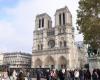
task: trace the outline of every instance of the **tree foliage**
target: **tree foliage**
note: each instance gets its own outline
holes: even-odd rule
[[[78,28],[80,32],[83,33],[84,38],[84,42],[91,45],[91,47],[96,49],[99,48],[100,48],[100,0],[80,0],[79,3],[79,7],[77,11],[77,25],[78,23],[77,30]]]

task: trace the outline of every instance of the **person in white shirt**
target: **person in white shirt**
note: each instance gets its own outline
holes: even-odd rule
[[[79,80],[79,71],[77,70],[75,70],[74,73],[75,80]]]
[[[13,80],[16,80],[17,78],[17,74],[15,70],[13,72]]]

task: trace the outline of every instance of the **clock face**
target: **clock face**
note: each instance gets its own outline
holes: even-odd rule
[[[53,48],[55,45],[55,41],[53,40],[49,40],[48,43],[49,48]]]

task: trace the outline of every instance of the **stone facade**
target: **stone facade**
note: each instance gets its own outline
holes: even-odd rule
[[[42,67],[44,68],[48,67],[53,68],[58,68],[65,67],[69,69],[72,69],[79,68],[78,53],[77,49],[75,45],[74,38],[74,28],[72,26],[72,16],[68,8],[66,7],[58,9],[57,8],[55,15],[55,25],[56,26],[52,27],[52,22],[51,17],[47,14],[46,13],[40,14],[36,16],[35,25],[35,29],[33,33],[33,40],[32,57],[32,68]]]
[[[100,69],[100,47],[97,51],[97,54],[93,53],[92,52],[90,56],[88,56],[90,71],[91,70],[92,71],[94,69]]]
[[[86,64],[90,63],[89,62],[88,59],[87,46],[87,45],[82,42],[84,41],[77,41],[79,42],[75,42],[76,46],[77,46],[77,50],[79,54],[78,53],[79,58],[78,56],[80,67],[80,68],[84,68]]]
[[[93,69],[100,69],[100,56],[93,56],[95,57],[91,57],[87,58],[89,59],[89,66],[91,71],[93,71]]]
[[[31,66],[31,54],[27,53],[19,52],[12,52],[10,53],[3,53],[4,57],[3,58],[3,64],[5,65],[9,65],[10,68],[30,68]]]

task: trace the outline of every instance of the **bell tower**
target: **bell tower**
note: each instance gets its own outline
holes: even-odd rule
[[[67,56],[67,52],[66,54],[69,61],[69,67],[72,67],[74,62],[74,53],[76,52],[73,52],[74,46],[74,37],[73,39],[74,34],[72,24],[72,16],[68,8],[66,7],[58,9],[57,8],[55,15],[55,35],[57,35],[56,38],[56,47],[60,48],[61,49],[65,49],[63,48],[67,49],[67,50],[69,54]]]
[[[42,13],[44,14],[40,14],[36,16],[35,25],[35,30],[39,30],[48,28],[52,27],[52,23],[51,18],[47,13]]]
[[[40,14],[36,16],[35,25],[35,29],[33,33],[34,36],[33,41],[33,50],[45,50],[43,49],[47,48],[47,40],[44,38],[47,37],[47,29],[52,27],[52,23],[51,18],[47,13],[42,13],[44,14]]]
[[[57,9],[55,15],[55,26],[64,26],[68,24],[72,25],[72,16],[68,8],[66,6],[63,8]]]
[[[62,47],[60,46],[65,47],[63,46],[69,47],[72,40],[73,42],[73,39],[71,39],[73,34],[72,23],[72,16],[68,8],[66,7],[58,9],[57,8],[55,15],[55,35],[59,35],[57,36],[56,37],[57,42],[56,40],[57,44],[56,46],[58,47]],[[69,39],[70,37],[70,41]],[[62,40],[63,40],[63,41],[62,42]]]

